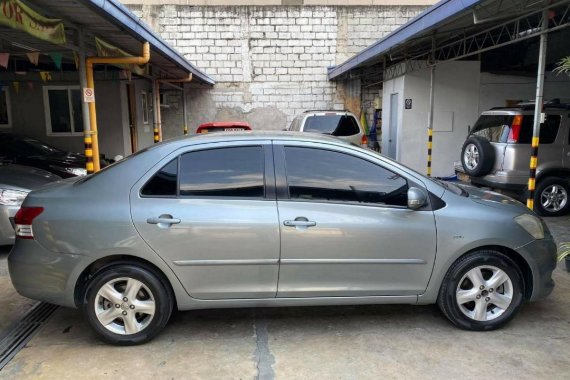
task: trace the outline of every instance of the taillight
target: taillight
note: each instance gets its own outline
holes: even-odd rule
[[[362,135],[361,142],[362,147],[368,147],[368,139],[366,135]]]
[[[516,115],[513,120],[509,134],[507,142],[510,143],[517,143],[519,140],[520,133],[522,125],[523,116],[521,115]]]
[[[24,239],[33,239],[32,223],[35,218],[43,212],[44,208],[42,207],[21,207],[17,212],[14,217],[16,237]]]

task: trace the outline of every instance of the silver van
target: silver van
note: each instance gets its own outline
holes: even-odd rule
[[[457,172],[467,174],[473,184],[514,191],[525,197],[527,189],[531,151],[531,143],[533,131],[534,104],[530,103],[511,108],[496,108],[481,114],[462,147],[461,160],[454,166]],[[540,141],[537,171],[537,182],[534,201],[536,212],[544,216],[557,216],[566,214],[570,209],[570,202],[568,198],[570,191],[570,149],[569,122],[570,106],[565,104],[550,104],[545,107],[545,117],[540,129]]]

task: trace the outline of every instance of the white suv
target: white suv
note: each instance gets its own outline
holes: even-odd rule
[[[368,140],[358,120],[354,114],[346,111],[305,111],[294,119],[288,130],[292,131],[320,133],[334,136],[347,141],[366,148],[368,144]]]

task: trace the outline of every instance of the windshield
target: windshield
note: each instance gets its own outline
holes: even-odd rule
[[[63,151],[39,141],[28,137],[25,137],[20,140],[27,146],[29,152],[34,154],[41,155],[48,155],[59,154],[63,153]]]
[[[313,132],[333,135],[334,136],[351,136],[359,133],[360,129],[354,117],[349,115],[343,115],[332,114],[328,115],[313,115],[306,118],[303,130],[305,132]]]

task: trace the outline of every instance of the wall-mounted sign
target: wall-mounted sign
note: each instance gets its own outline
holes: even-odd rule
[[[95,102],[94,88],[84,88],[83,91],[83,101],[86,103],[91,103]]]
[[[43,16],[27,6],[19,0],[0,0],[0,25],[4,25],[16,29],[24,31],[34,37],[60,45],[66,43],[66,37],[63,22],[59,19],[50,19]]]
[[[412,99],[405,99],[405,109],[412,109]]]

